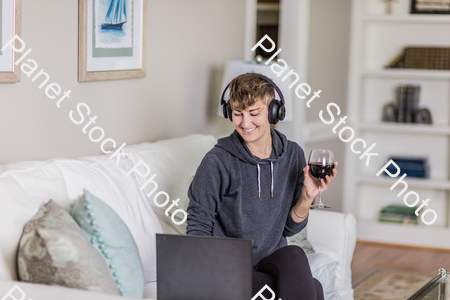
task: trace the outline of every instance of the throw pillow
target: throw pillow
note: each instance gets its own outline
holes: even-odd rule
[[[288,245],[296,245],[301,247],[305,252],[306,253],[315,253],[315,251],[310,242],[308,241],[307,236],[307,225],[305,228],[298,233],[292,236],[287,238]]]
[[[25,224],[20,241],[17,256],[19,280],[36,283],[62,286],[119,295],[118,289],[103,259],[88,241],[76,223],[67,212],[50,199],[46,204],[41,207],[31,220]]]
[[[91,194],[102,200],[117,213],[127,226],[131,233],[137,245],[141,262],[144,268],[145,283],[156,282],[156,233],[163,233],[161,225],[156,215],[148,198],[140,188],[139,184],[133,176],[126,175],[134,166],[131,160],[125,159],[120,160],[119,166],[116,165],[116,160],[110,159],[108,155],[88,157],[73,160],[58,160],[57,164],[64,176],[70,203],[75,203],[79,199],[83,192],[83,188],[87,188]]]
[[[143,298],[144,290],[144,271],[136,244],[128,228],[121,218],[116,214],[114,210],[103,201],[95,197],[85,188],[84,193],[76,203],[73,210],[72,215],[84,233],[95,247],[102,255],[110,267],[111,273],[115,279],[120,292],[124,297]]]

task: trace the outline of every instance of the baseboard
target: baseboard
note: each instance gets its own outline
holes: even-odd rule
[[[358,239],[357,240],[357,245],[360,244],[366,245],[381,246],[386,247],[399,248],[415,250],[426,250],[437,251],[446,252],[450,253],[450,249],[446,248],[432,247],[417,246],[400,244],[390,243],[377,242]]]

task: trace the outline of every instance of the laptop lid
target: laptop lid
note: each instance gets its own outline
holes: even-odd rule
[[[250,300],[252,296],[252,240],[248,239],[197,236],[191,235],[179,235],[157,234],[157,300],[241,300]]]

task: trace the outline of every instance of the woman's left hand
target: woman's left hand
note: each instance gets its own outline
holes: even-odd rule
[[[333,170],[333,175],[331,176],[326,175],[325,180],[321,178],[320,181],[314,177],[310,173],[310,168],[307,164],[303,170],[304,174],[304,181],[302,194],[306,197],[305,201],[308,201],[307,205],[311,205],[315,197],[319,195],[319,187],[321,184],[321,192],[324,192],[328,187],[332,180],[336,177],[337,173],[337,169],[336,168],[338,164],[337,162],[334,162],[335,167]]]

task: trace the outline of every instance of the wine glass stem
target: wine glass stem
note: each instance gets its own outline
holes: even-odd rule
[[[321,183],[320,181],[319,190],[319,206],[322,206],[323,205],[321,197]]]

